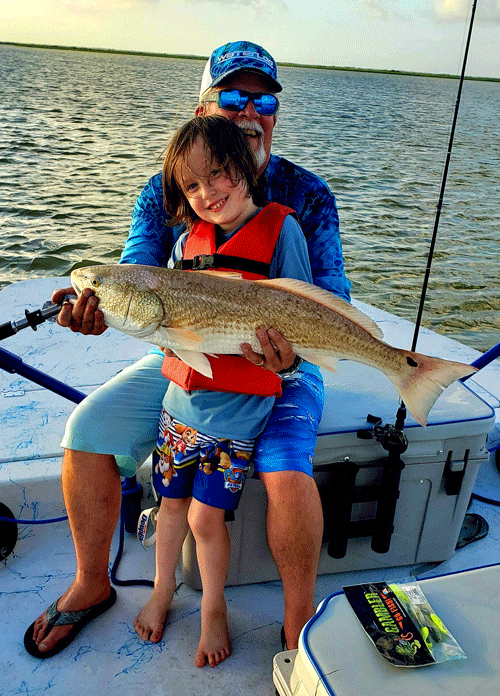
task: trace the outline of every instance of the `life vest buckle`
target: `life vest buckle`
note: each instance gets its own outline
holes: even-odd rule
[[[192,262],[192,270],[203,270],[215,267],[214,266],[214,255],[201,254],[203,255],[197,255],[193,257]]]

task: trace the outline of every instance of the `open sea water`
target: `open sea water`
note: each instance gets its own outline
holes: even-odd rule
[[[11,283],[39,277],[67,275],[75,266],[117,262],[125,241],[135,200],[149,177],[161,169],[162,152],[174,131],[194,114],[204,61],[29,48],[0,45],[0,289]],[[272,150],[324,177],[337,198],[346,270],[353,284],[353,297],[415,321],[434,223],[459,80],[400,75],[283,67],[278,68],[284,89]],[[500,82],[465,81],[435,253],[422,324],[482,351],[500,341]]]

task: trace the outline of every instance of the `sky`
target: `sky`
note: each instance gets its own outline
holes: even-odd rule
[[[460,74],[472,0],[0,0],[0,41],[206,56],[215,48],[229,41],[249,40],[264,46],[278,62],[451,74]],[[466,75],[500,78],[500,0],[478,0]]]

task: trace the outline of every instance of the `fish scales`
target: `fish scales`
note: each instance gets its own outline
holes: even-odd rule
[[[191,274],[188,280],[182,279],[179,287],[170,287],[170,293],[164,301],[169,324],[177,328],[185,328],[201,331],[206,328],[214,337],[211,348],[216,346],[216,335],[223,334],[237,336],[239,341],[254,339],[255,330],[260,327],[267,329],[272,327],[278,330],[297,348],[310,348],[330,354],[333,349],[343,353],[347,333],[352,340],[351,348],[360,347],[355,352],[361,354],[363,342],[369,341],[371,337],[365,330],[329,309],[305,298],[298,297],[280,289],[272,288],[248,281],[206,276],[202,278],[197,274]]]
[[[99,299],[99,306],[108,325],[156,345],[169,348],[195,369],[211,378],[211,368],[204,354],[241,353],[241,343],[248,342],[257,353],[262,351],[254,333],[257,328],[278,330],[292,345],[295,352],[305,359],[329,370],[335,371],[336,359],[341,358],[357,361],[379,369],[392,381],[410,412],[419,423],[425,424],[428,412],[443,389],[456,380],[474,373],[476,369],[464,364],[440,359],[393,347],[381,340],[383,334],[371,319],[344,301],[318,287],[290,279],[248,281],[223,274],[208,272],[190,272],[136,265],[119,264],[114,266],[98,266],[74,270],[70,278],[78,294],[86,287],[92,288]]]

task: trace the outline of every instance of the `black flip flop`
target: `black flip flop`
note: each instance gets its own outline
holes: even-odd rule
[[[461,548],[486,536],[489,530],[489,526],[486,520],[481,516],[475,513],[466,513],[463,524],[461,529],[456,546],[456,549]]]
[[[58,599],[47,609],[48,623],[48,629],[58,625],[73,625],[68,635],[62,639],[50,650],[43,652],[39,651],[38,645],[33,639],[33,631],[35,623],[34,621],[26,632],[24,638],[24,645],[28,653],[33,656],[39,658],[47,658],[56,655],[69,645],[85,626],[91,621],[109,609],[115,602],[117,597],[115,589],[112,586],[109,597],[96,605],[80,611],[70,611],[66,612],[57,610]]]

